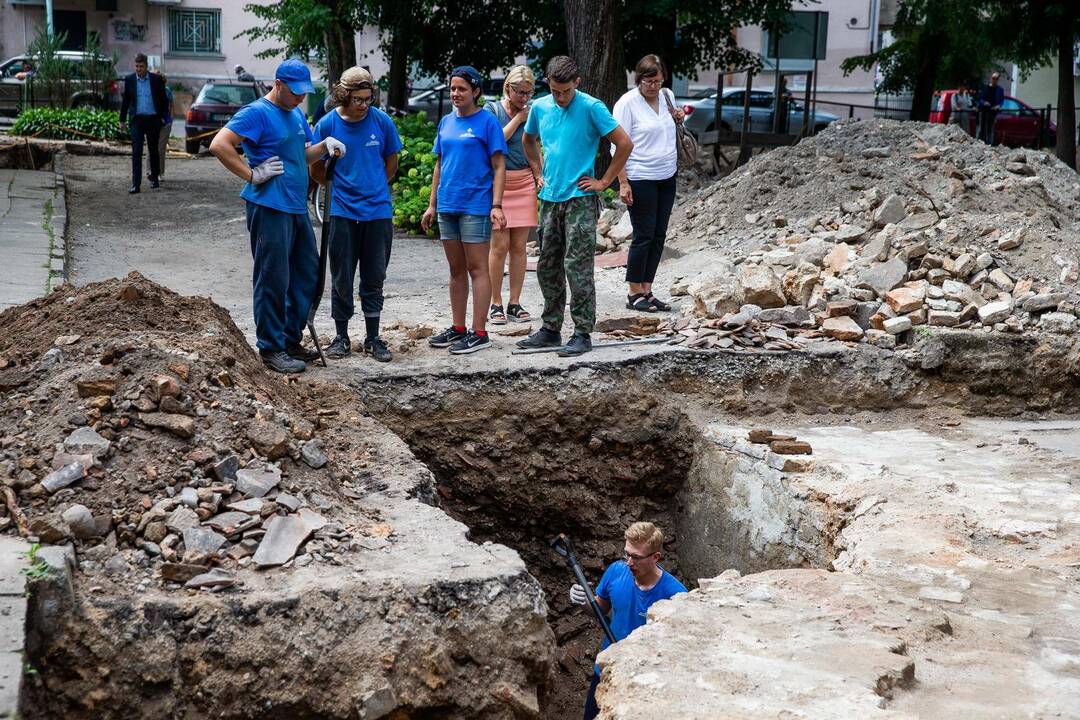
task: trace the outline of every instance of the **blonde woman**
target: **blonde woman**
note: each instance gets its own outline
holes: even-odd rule
[[[520,301],[526,269],[526,243],[531,229],[538,225],[537,209],[536,178],[540,176],[540,168],[531,167],[526,157],[522,143],[524,126],[529,114],[529,102],[534,94],[535,76],[529,67],[521,65],[513,67],[505,78],[502,100],[484,105],[496,117],[503,129],[503,135],[507,144],[505,189],[503,196],[503,210],[507,221],[505,228],[492,231],[489,261],[491,296],[489,314],[492,324],[500,325],[510,321],[523,323],[531,320],[530,314],[521,306]],[[509,302],[504,310],[502,299],[503,272],[509,253]]]

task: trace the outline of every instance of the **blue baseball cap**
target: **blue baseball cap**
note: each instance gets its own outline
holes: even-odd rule
[[[290,58],[279,65],[276,71],[275,78],[285,83],[294,94],[305,94],[315,92],[308,67],[298,59]]]
[[[450,78],[459,77],[466,80],[474,89],[480,87],[482,82],[481,76],[477,70],[470,66],[460,66],[453,69],[450,74]]]

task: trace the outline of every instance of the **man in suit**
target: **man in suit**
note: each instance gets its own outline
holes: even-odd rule
[[[135,72],[125,78],[120,117],[120,128],[123,133],[130,112],[132,147],[132,185],[128,193],[139,193],[141,188],[143,146],[146,144],[149,157],[150,171],[149,177],[152,189],[159,187],[160,159],[158,145],[159,136],[168,112],[168,103],[164,82],[160,75],[148,73],[147,55],[140,53],[135,56]]]
[[[993,72],[990,78],[990,84],[985,86],[981,92],[979,104],[980,122],[980,138],[987,144],[994,144],[994,121],[1004,101],[1004,89],[999,84],[1000,76],[998,72]]]

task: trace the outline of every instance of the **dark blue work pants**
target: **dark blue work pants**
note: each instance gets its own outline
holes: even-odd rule
[[[287,343],[300,343],[317,282],[318,268],[318,252],[314,235],[307,213],[297,214],[283,212],[247,201],[246,209],[247,223],[254,263],[253,276],[253,298],[257,345],[261,351],[283,351]]]

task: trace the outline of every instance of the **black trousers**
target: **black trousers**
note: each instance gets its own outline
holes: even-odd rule
[[[994,122],[996,118],[997,111],[986,108],[979,112],[980,130],[980,138],[985,143],[992,146],[994,139],[993,134]]]
[[[634,234],[629,250],[625,281],[633,283],[652,283],[663,251],[669,221],[676,195],[676,175],[664,180],[629,180],[634,202],[629,209]]]
[[[158,143],[162,125],[162,120],[158,116],[142,115],[136,115],[131,124],[132,152],[132,186],[141,187],[142,173],[142,156],[145,143],[149,158],[151,180],[157,180],[159,176],[160,162]]]
[[[347,321],[354,315],[353,283],[358,272],[361,309],[365,317],[379,317],[384,304],[383,287],[392,245],[393,225],[390,219],[358,221],[332,215],[329,220],[330,230],[328,257],[332,281],[331,314],[335,321]]]

